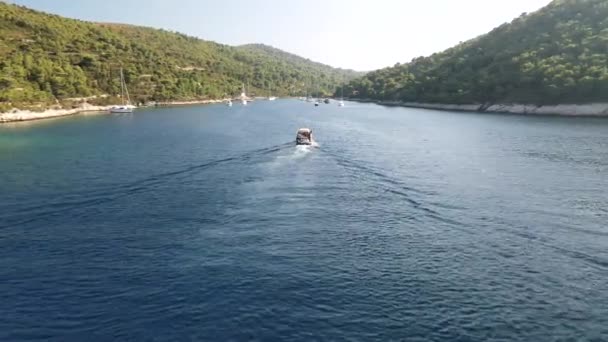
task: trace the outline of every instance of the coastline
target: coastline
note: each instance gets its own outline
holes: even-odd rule
[[[216,99],[200,100],[178,101],[156,102],[154,105],[146,106],[143,107],[163,107],[184,106],[204,104],[212,104],[223,103],[229,100],[233,100],[235,99],[226,98],[224,99]]]
[[[96,106],[85,103],[76,108],[66,109],[48,109],[38,112],[28,110],[14,109],[8,112],[4,112],[0,113],[0,124],[4,123],[39,120],[69,116],[89,112],[109,112],[109,109],[114,105],[102,106]],[[213,100],[203,100],[179,101],[159,102],[151,106],[144,106],[141,108],[152,107],[163,107],[180,106],[221,103],[227,101],[227,99],[215,99]]]
[[[0,124],[5,123],[37,120],[67,116],[88,112],[101,112],[108,111],[111,106],[97,106],[86,104],[77,108],[67,109],[48,109],[40,112],[36,112],[28,110],[23,110],[15,109],[9,112],[0,113]]]
[[[351,99],[352,101],[363,102],[370,102],[388,106],[398,106],[414,108],[454,111],[505,114],[538,115],[582,116],[608,117],[608,103],[565,104],[551,105],[516,104],[448,104],[426,103],[412,102],[390,101],[378,101],[366,99]]]

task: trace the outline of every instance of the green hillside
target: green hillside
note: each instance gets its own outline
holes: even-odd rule
[[[441,103],[523,103],[538,104],[579,103],[601,101],[608,102],[608,0],[556,0],[544,8],[532,14],[523,14],[508,24],[504,24],[487,34],[431,56],[416,58],[409,63],[379,70],[351,82],[345,89],[345,95],[378,100],[426,102]]]
[[[250,45],[235,47],[220,44],[169,31],[128,25],[93,23],[70,19],[0,2],[0,106],[22,106],[34,103],[51,103],[68,98],[107,94],[114,95],[120,93],[119,68],[124,68],[125,78],[133,98],[137,101],[157,101],[217,98],[239,94],[242,83],[248,84],[248,94],[266,95],[271,86],[275,95],[301,95],[309,89],[322,93],[330,94],[340,82],[347,81],[359,75],[353,71],[337,69],[301,58],[273,48],[261,45]]]

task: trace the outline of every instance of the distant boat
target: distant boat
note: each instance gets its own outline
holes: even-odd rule
[[[325,104],[329,104],[330,102],[330,101],[327,97],[324,101]]]
[[[340,100],[338,104],[339,107],[344,107],[345,105],[344,101],[343,100],[343,84],[341,87],[341,96]]]
[[[241,102],[243,106],[246,106],[247,104],[247,97],[245,87],[243,82],[242,86],[241,101]]]
[[[315,101],[314,104],[315,106],[319,106],[320,105],[319,101]]]
[[[232,107],[233,104],[231,100],[228,100],[226,104],[228,107]]]
[[[278,97],[272,96],[271,90],[269,87],[269,95],[268,100],[271,101],[275,101],[277,98]]]
[[[110,107],[110,113],[132,113],[136,106],[131,105],[128,90],[126,84],[124,80],[123,70],[121,67],[120,71],[121,93],[122,105]],[[126,94],[126,100],[124,99]]]

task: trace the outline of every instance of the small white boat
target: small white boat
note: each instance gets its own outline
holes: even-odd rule
[[[246,106],[248,101],[247,102],[247,97],[245,87],[243,82],[242,86],[241,101],[241,102],[243,106]]]
[[[314,104],[315,106],[319,106],[320,105],[319,101],[315,101]]]
[[[136,107],[132,105],[126,105],[124,106],[114,106],[110,108],[110,112],[113,113],[119,114],[120,113],[133,113],[133,111]]]
[[[312,134],[312,130],[308,128],[301,128],[297,131],[296,140],[296,145],[313,145],[314,142]]]
[[[124,79],[123,70],[121,67],[120,71],[121,93],[122,105],[114,106],[110,107],[109,111],[112,113],[132,113],[137,106],[131,105],[128,90]],[[124,99],[126,94],[126,100]]]
[[[228,100],[226,103],[226,104],[228,107],[232,107],[233,104],[231,100]]]
[[[338,106],[340,107],[344,107],[345,105],[344,101],[339,101]]]
[[[268,92],[268,98],[266,98],[270,101],[274,101],[278,98],[272,95],[271,87],[269,87]]]

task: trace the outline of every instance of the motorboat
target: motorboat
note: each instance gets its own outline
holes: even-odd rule
[[[338,105],[340,106],[338,107],[344,107],[345,105],[344,101],[340,100]]]
[[[228,100],[226,103],[226,104],[228,107],[232,107],[233,104],[231,100]]]
[[[313,141],[312,130],[308,128],[300,128],[297,132],[296,141],[296,145],[313,145]]]
[[[330,102],[330,101],[327,97],[324,101],[325,104],[329,104]]]
[[[319,101],[315,101],[314,104],[315,106],[319,106],[320,105]]]

